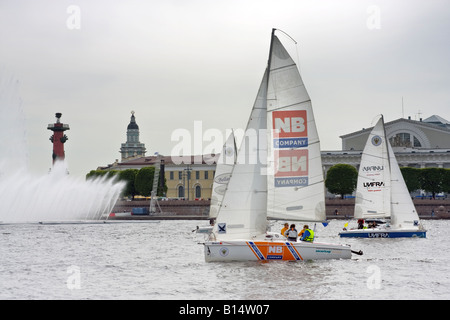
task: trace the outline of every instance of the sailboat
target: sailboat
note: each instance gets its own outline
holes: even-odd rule
[[[228,185],[219,210],[213,230],[204,245],[205,261],[216,261],[287,260],[299,261],[315,259],[351,259],[352,250],[350,246],[324,243],[289,241],[280,234],[268,232],[268,219],[299,221],[325,221],[325,192],[319,140],[310,99],[296,65],[272,29],[272,33],[268,63],[247,124],[245,135],[238,152],[236,163],[233,167]]]
[[[231,172],[236,162],[237,150],[234,132],[233,130],[228,137],[223,147],[217,162],[216,167],[212,190],[209,216],[210,220],[210,226],[199,226],[195,229],[196,233],[209,234],[213,228],[213,222],[217,216],[222,203],[223,198],[227,188],[228,183],[230,179]]]
[[[356,229],[344,230],[338,235],[345,237],[382,238],[415,237],[426,238],[426,231],[421,224],[415,207],[388,139],[387,139],[383,116],[381,116],[369,136],[362,154],[357,184],[354,214],[354,218],[360,220],[360,227]],[[390,219],[390,221],[379,225],[373,224],[371,228],[364,227],[363,222],[372,219]]]

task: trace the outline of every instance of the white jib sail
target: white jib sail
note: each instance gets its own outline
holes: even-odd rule
[[[419,222],[419,218],[410,194],[408,190],[400,169],[390,144],[389,145],[391,176],[391,226],[399,228],[406,227],[413,227]]]
[[[216,165],[216,167],[212,191],[209,218],[216,218],[228,185],[230,178],[232,170],[236,161],[237,154],[237,150],[235,140],[234,132],[232,131],[224,145],[221,153]]]
[[[265,162],[267,150],[267,142],[265,138],[261,139],[261,129],[265,134],[266,124],[266,100],[267,72],[266,70],[261,85],[248,122],[244,138],[239,150],[236,162],[232,171],[230,179],[216,221],[213,231],[217,240],[250,239],[266,232],[267,224],[266,214],[267,206],[267,182],[266,175],[261,174],[265,166]]]
[[[320,143],[313,113],[311,101],[295,63],[277,37],[273,34],[267,97],[268,156],[268,197],[267,214],[269,219],[312,221],[322,221],[326,219],[325,206],[325,190],[320,149]]]
[[[355,204],[354,216],[356,219],[377,218],[386,218],[391,216],[391,177],[388,147],[389,143],[385,136],[385,132],[383,118],[381,117],[369,135],[361,159],[358,177]]]

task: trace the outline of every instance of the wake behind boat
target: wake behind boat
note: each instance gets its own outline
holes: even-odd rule
[[[324,185],[319,140],[310,99],[296,65],[275,34],[273,28],[268,63],[246,129],[246,133],[238,153],[236,162],[232,169],[230,179],[220,207],[212,233],[204,244],[205,261],[293,260],[298,261],[317,259],[350,259],[352,252],[351,247],[346,245],[288,241],[279,234],[268,233],[267,219],[291,221],[326,221]]]
[[[362,155],[357,184],[354,218],[358,219],[358,229],[348,230],[345,226],[343,231],[339,233],[340,237],[385,238],[412,237],[426,238],[426,231],[421,224],[415,207],[386,134],[382,115],[370,134]],[[390,219],[390,222],[380,225],[364,226],[364,220],[374,218]]]

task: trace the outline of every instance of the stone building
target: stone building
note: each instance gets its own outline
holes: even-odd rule
[[[164,166],[164,175],[166,180],[166,184],[168,188],[166,196],[169,198],[182,198],[190,200],[201,199],[211,199],[213,182],[215,173],[215,156],[192,156],[184,157],[184,163],[178,165],[178,160],[174,162],[171,156],[167,156],[155,155],[156,156],[138,157],[120,162],[116,161],[114,164],[98,169],[109,170],[115,170],[138,169],[151,166],[159,165],[160,161]]]
[[[401,118],[385,124],[386,129],[386,133],[390,141],[399,164],[402,167],[429,168],[427,167],[450,168],[450,122],[437,115],[435,115],[424,120],[420,119],[419,121]],[[342,151],[322,151],[322,155],[323,165],[326,171],[332,166],[339,163],[351,164],[358,169],[362,152],[372,128],[363,128],[362,130],[341,136],[342,142]]]

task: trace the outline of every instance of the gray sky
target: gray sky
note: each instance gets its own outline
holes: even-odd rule
[[[157,152],[169,156],[176,142],[171,141],[171,133],[181,128],[194,132],[194,121],[202,121],[202,130],[217,129],[225,134],[225,129],[245,127],[267,62],[271,29],[275,27],[287,32],[298,42],[297,46],[281,33],[279,37],[295,60],[300,59],[300,71],[311,98],[323,150],[341,150],[340,136],[373,125],[374,118],[382,112],[388,122],[402,117],[402,96],[404,100],[404,115],[417,119],[419,111],[424,119],[436,113],[449,121],[450,91],[450,0],[392,0],[386,1],[338,0],[166,0],[128,1],[0,0],[0,68],[14,75],[20,82],[19,92],[25,114],[31,167],[32,171],[45,173],[51,165],[51,145],[47,125],[54,122],[56,112],[62,112],[62,122],[70,124],[69,139],[65,146],[67,163],[72,174],[83,176],[92,169],[120,160],[120,144],[126,142],[126,129],[133,109],[140,129],[140,141],[146,144],[147,156]]]

